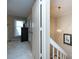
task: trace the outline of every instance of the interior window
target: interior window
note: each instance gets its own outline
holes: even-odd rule
[[[23,26],[24,21],[22,21],[16,20],[15,23],[15,36],[21,36],[21,29]]]

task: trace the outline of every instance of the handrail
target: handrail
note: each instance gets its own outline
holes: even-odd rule
[[[54,47],[67,56],[67,53],[63,50],[65,49],[62,49],[54,40],[53,41],[51,37],[50,40],[50,44],[54,46],[52,47]]]

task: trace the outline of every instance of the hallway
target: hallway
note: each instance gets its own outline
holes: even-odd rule
[[[32,59],[32,56],[30,44],[27,42],[14,41],[10,42],[8,42],[7,47],[7,59]]]

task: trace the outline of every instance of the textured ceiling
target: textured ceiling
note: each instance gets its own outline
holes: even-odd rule
[[[73,13],[72,12],[72,0],[51,0],[51,8],[50,6],[51,10],[50,8],[51,12],[51,17],[59,17]],[[61,7],[62,8],[58,9],[59,5]]]
[[[7,0],[7,13],[8,15],[17,16],[27,16],[31,11],[32,6],[34,2],[34,0]]]

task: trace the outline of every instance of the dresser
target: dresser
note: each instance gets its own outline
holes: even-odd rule
[[[26,27],[22,27],[21,30],[21,42],[28,41],[28,28]]]

